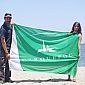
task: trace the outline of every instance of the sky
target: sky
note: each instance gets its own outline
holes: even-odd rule
[[[71,31],[72,26],[75,21],[80,22],[82,29],[83,38],[82,39],[82,43],[85,43],[85,36],[84,38],[85,34],[85,0],[0,0],[0,27],[3,24],[4,20],[4,14],[7,13],[11,13],[13,17],[12,19],[12,23],[13,22],[17,24],[29,27],[37,28],[42,29],[58,31],[63,32],[67,32]]]

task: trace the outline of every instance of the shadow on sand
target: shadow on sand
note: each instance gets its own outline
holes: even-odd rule
[[[25,82],[31,82],[36,83],[49,82],[57,82],[68,81],[65,79],[49,79],[47,80],[23,80],[15,81],[16,83]]]

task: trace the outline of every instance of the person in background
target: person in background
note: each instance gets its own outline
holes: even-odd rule
[[[9,69],[9,63],[10,55],[10,51],[12,39],[12,25],[11,24],[12,14],[8,13],[7,12],[4,16],[4,24],[1,26],[0,30],[0,34],[1,46],[1,53],[3,54],[2,57],[4,57],[5,67],[5,71],[4,75],[5,79],[4,77],[4,82],[12,82],[10,83],[14,82],[10,79],[11,75],[11,71]]]
[[[78,42],[78,60],[80,57],[80,48],[82,37],[81,26],[79,22],[75,22],[72,27],[71,33],[76,33],[77,34],[79,39]],[[76,82],[76,76],[73,76],[73,77],[72,81],[75,82]],[[68,80],[70,81],[71,80],[71,76],[69,74],[68,76]]]

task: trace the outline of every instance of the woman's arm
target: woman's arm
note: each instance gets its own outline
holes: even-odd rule
[[[79,34],[78,37],[79,37],[78,46],[78,58],[80,58],[80,50],[82,37],[82,34]]]

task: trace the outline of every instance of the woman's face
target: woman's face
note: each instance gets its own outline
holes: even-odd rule
[[[77,22],[74,26],[74,32],[77,32],[79,29],[79,24]]]

